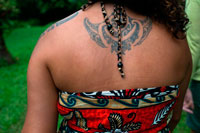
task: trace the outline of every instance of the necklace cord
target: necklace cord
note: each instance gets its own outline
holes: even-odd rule
[[[127,16],[124,6],[123,6],[117,2],[117,3],[114,4],[114,21],[117,25],[117,34],[118,38],[117,55],[117,59],[118,61],[117,66],[122,78],[126,77],[125,76],[123,69],[122,55],[123,51],[122,46],[123,48],[122,43],[121,27],[122,28],[124,28],[127,23]],[[106,23],[107,29],[112,36],[116,35],[115,34],[114,29],[114,27],[109,20],[109,18],[105,9],[105,5],[103,1],[100,1],[101,9],[102,9],[102,13],[104,18],[104,22]],[[88,3],[82,6],[81,9],[84,11],[91,5],[94,3],[94,0],[88,0]]]
[[[114,4],[114,20],[117,25],[117,31],[118,41],[117,54],[118,62],[117,66],[122,78],[126,77],[125,76],[123,69],[122,55],[123,51],[122,47],[122,43],[121,28],[122,28],[126,25],[127,21],[127,17],[126,12],[123,6],[118,4]],[[102,15],[103,13],[104,20],[107,26],[107,28],[111,35],[114,36],[114,29],[112,24],[110,23],[109,18],[105,9],[105,5],[101,0]]]

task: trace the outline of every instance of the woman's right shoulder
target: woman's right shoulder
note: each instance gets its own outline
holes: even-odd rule
[[[48,40],[46,41],[50,40],[51,41],[52,39],[59,38],[59,36],[62,36],[62,34],[67,33],[63,31],[69,30],[75,26],[72,25],[76,25],[75,24],[80,17],[79,17],[82,12],[80,9],[79,11],[77,11],[66,17],[60,20],[59,20],[47,28],[41,35],[39,39],[39,41],[42,40]]]
[[[74,26],[75,28],[75,22],[76,24],[78,20],[76,20],[81,18],[79,17],[82,11],[80,10],[56,22],[47,28],[40,36],[37,43],[36,44],[34,50],[32,54],[32,56],[38,55],[42,55],[42,57],[44,53],[46,56],[54,51],[63,44],[65,43],[66,44],[71,41],[72,34],[73,28]]]
[[[185,72],[191,67],[192,63],[192,59],[188,43],[187,42],[186,38],[177,38],[163,25],[156,22],[155,24],[154,22],[154,30],[155,28],[153,35],[153,42],[157,42],[155,46],[159,47],[162,55],[167,58],[169,62],[167,63],[172,63],[175,69],[173,70],[175,71],[180,74],[176,74],[181,76],[180,77],[180,78],[185,76]],[[167,56],[164,56],[165,55]]]

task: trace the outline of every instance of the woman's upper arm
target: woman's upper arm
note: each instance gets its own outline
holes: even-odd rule
[[[36,46],[31,58],[29,64],[27,75],[28,91],[27,90],[28,100],[28,105],[26,118],[22,132],[27,133],[55,133],[57,128],[57,115],[58,115],[56,106],[58,98],[58,94],[52,78],[49,70],[46,63],[46,58],[47,56],[45,50],[42,50],[43,48],[39,46]]]

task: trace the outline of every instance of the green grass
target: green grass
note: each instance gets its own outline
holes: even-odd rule
[[[9,50],[17,61],[15,64],[9,66],[5,66],[0,68],[0,133],[15,133],[20,132],[21,129],[24,121],[26,111],[27,103],[27,99],[26,101],[27,94],[26,89],[27,91],[26,82],[26,75],[28,63],[31,53],[40,35],[44,30],[48,26],[43,26],[45,27],[38,27],[26,28],[16,29],[12,31],[9,35],[5,37],[6,44]]]
[[[11,65],[9,66],[1,67],[0,70],[0,133],[18,133],[20,132],[24,122],[27,104],[27,100],[26,99],[27,95],[26,88],[27,90],[26,83],[26,75],[28,62],[32,51],[40,35],[49,25],[46,25],[48,26],[26,28],[14,29],[9,35],[5,37],[7,46],[9,50],[17,61],[16,64]],[[177,133],[188,133],[189,129],[185,124],[186,113],[183,113],[181,121],[174,132]]]

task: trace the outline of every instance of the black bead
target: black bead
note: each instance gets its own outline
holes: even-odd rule
[[[117,50],[120,51],[120,50],[119,46]]]
[[[107,26],[108,30],[112,29],[112,25],[110,24]]]
[[[113,30],[109,30],[111,35],[114,35],[114,31]]]
[[[119,73],[123,73],[123,70],[122,69],[118,70],[121,72]]]
[[[118,64],[118,68],[122,68],[123,66],[122,62],[119,62]]]
[[[108,15],[104,13],[103,13],[104,18]]]
[[[117,54],[118,60],[122,59],[122,58],[120,54]]]
[[[121,50],[121,46],[119,44],[118,49],[119,52]]]

